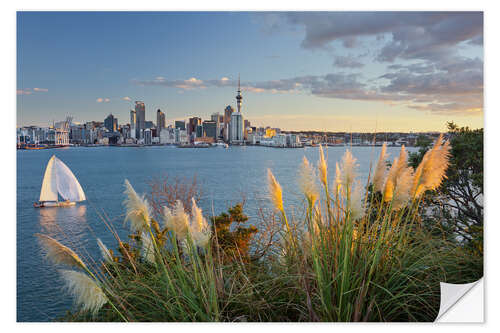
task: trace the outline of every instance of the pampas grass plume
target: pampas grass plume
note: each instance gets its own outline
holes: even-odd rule
[[[379,159],[374,173],[373,182],[373,187],[374,191],[382,192],[384,188],[384,186],[386,175],[386,161],[387,155],[386,150],[387,148],[385,143],[384,143],[381,150]]]
[[[128,180],[125,180],[125,185],[126,189],[124,192],[127,198],[123,201],[126,208],[126,214],[125,221],[130,221],[130,227],[133,232],[142,231],[146,229],[150,222],[150,215],[151,209],[147,200],[143,196],[139,196],[133,188]]]
[[[325,159],[322,145],[319,145],[319,160],[318,165],[319,175],[320,179],[324,186],[327,186],[327,163]]]
[[[35,234],[38,238],[40,244],[45,251],[47,259],[48,259],[55,264],[63,264],[74,267],[82,268],[86,269],[86,266],[80,258],[74,251],[67,247],[62,244],[56,240],[46,235],[42,234]]]
[[[186,238],[187,236],[189,225],[189,217],[186,213],[183,205],[181,201],[178,199],[172,211],[168,207],[164,207],[164,218],[165,226],[169,229],[174,231],[177,238],[181,240]]]
[[[87,275],[78,271],[68,270],[59,270],[65,283],[66,289],[75,297],[75,301],[78,306],[81,306],[84,311],[90,311],[94,316],[98,311],[107,301],[107,297],[99,286]]]
[[[268,182],[269,192],[271,196],[271,199],[274,205],[275,209],[282,212],[284,211],[283,204],[282,193],[282,189],[279,183],[278,183],[270,169],[268,169]]]
[[[302,192],[306,197],[313,206],[318,197],[319,197],[319,193],[315,179],[317,179],[313,168],[305,156],[303,158],[303,162],[300,169],[300,173],[299,182]]]
[[[113,262],[113,259],[111,254],[109,250],[99,238],[98,237],[97,241],[99,248],[103,257],[105,261],[109,263]]]

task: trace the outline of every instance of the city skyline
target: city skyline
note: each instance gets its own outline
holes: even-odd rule
[[[223,114],[226,105],[235,105],[234,91],[238,84],[237,75],[241,72],[241,89],[245,97],[245,117],[255,126],[271,126],[293,131],[306,130],[365,132],[376,131],[444,131],[447,120],[474,128],[483,127],[483,17],[481,12],[437,13],[414,12],[248,13],[243,12],[207,13],[57,12],[18,12],[17,125],[47,126],[54,120],[63,119],[69,114],[78,122],[102,119],[111,112],[122,123],[127,123],[135,101],[146,101],[146,119],[154,119],[158,108],[166,113],[166,123],[194,116],[210,119],[210,115],[217,112]]]

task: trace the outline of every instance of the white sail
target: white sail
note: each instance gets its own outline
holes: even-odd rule
[[[85,195],[81,186],[76,178],[69,168],[60,160],[54,155],[48,162],[43,181],[40,197],[40,201],[58,201],[58,193],[64,200],[68,200],[72,202],[76,202],[86,200]]]
[[[76,202],[86,200],[85,195],[81,186],[76,178],[69,168],[60,160],[56,156],[54,166],[56,178],[57,190],[60,196],[66,200]]]
[[[40,195],[40,201],[57,201],[58,197],[58,193],[56,181],[55,170],[54,166],[55,156],[52,156],[47,165],[45,172],[41,190]]]

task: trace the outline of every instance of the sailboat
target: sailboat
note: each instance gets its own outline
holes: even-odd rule
[[[59,159],[54,154],[48,162],[43,179],[39,202],[34,203],[34,207],[38,208],[47,207],[56,207],[73,206],[78,202],[86,200],[86,198],[82,188],[78,181],[70,169]],[[64,200],[59,202],[59,195]]]

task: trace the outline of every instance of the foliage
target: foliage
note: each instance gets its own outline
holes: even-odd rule
[[[467,127],[459,127],[451,121],[447,126],[449,131],[449,140],[451,144],[451,151],[450,164],[447,170],[446,177],[438,190],[434,195],[428,196],[428,206],[433,214],[427,217],[427,224],[431,225],[442,224],[444,234],[463,243],[476,255],[483,256],[483,222],[484,218],[483,201],[483,129],[472,130]],[[427,142],[419,142],[421,147],[419,152],[411,155],[412,166],[416,167],[429,147]]]
[[[202,228],[206,222],[194,200],[185,200],[184,206],[179,199],[156,213],[164,223],[151,216],[148,201],[134,192],[127,182],[126,216],[132,216],[130,241],[124,242],[114,233],[118,243],[116,255],[102,244],[103,260],[96,260],[100,265],[83,264],[89,288],[73,288],[77,294],[78,290],[97,290],[100,298],[76,296],[80,310],[68,314],[63,320],[78,321],[434,321],[441,303],[439,282],[460,283],[472,282],[482,275],[482,263],[464,247],[442,235],[444,223],[424,226],[424,212],[430,203],[426,198],[441,185],[448,161],[448,145],[439,138],[413,173],[407,162],[407,153],[403,148],[388,170],[383,156],[379,159],[377,185],[371,184],[365,196],[360,195],[356,160],[349,150],[336,168],[336,177],[332,183],[328,178],[328,166],[321,149],[317,176],[308,161],[304,160],[301,176],[302,191],[305,197],[303,213],[295,217],[286,211],[286,195],[272,172],[268,173],[270,197],[275,209],[272,220],[280,222],[267,238],[252,226],[245,227],[248,220],[241,203],[210,219],[210,229]],[[79,258],[75,252],[67,251],[51,251]],[[265,255],[254,249],[257,244],[264,244]],[[200,231],[210,238],[208,243],[201,242]],[[279,242],[273,242],[277,233]]]
[[[258,230],[252,225],[246,227],[238,225],[235,230],[230,230],[233,223],[241,224],[247,221],[248,217],[243,212],[242,204],[238,204],[228,209],[228,213],[223,212],[218,216],[212,217],[211,220],[216,237],[214,239],[216,242],[222,253],[223,259],[226,261],[238,260],[249,261],[250,258],[249,249],[251,239]]]

